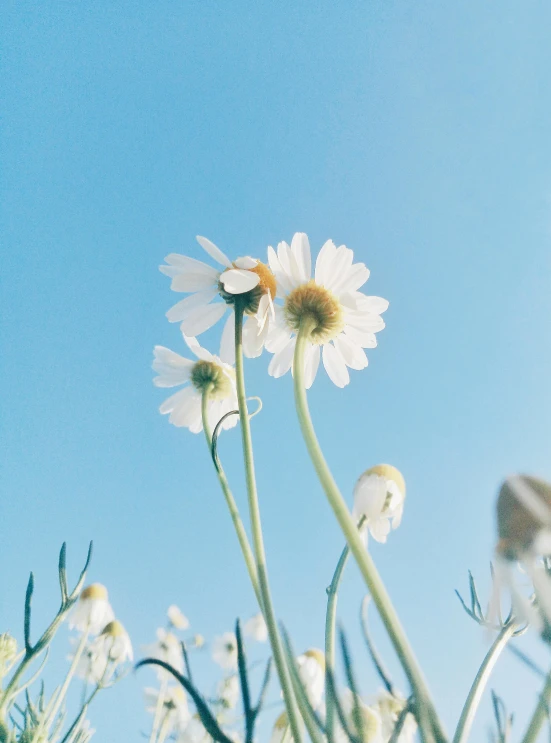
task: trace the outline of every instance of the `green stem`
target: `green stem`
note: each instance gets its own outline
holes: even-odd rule
[[[272,651],[287,711],[289,722],[294,743],[301,743],[302,735],[298,707],[294,696],[289,672],[284,655],[283,648],[270,593],[260,513],[257,493],[250,424],[246,400],[243,363],[242,332],[243,326],[243,306],[241,298],[236,297],[235,308],[236,382],[242,437],[242,441],[253,545],[256,561],[260,591],[262,599],[261,603],[268,631]]]
[[[543,724],[548,717],[549,713],[549,707],[551,703],[551,671],[547,678],[536,707],[525,734],[522,739],[522,743],[536,743],[540,731]]]
[[[328,670],[334,674],[335,660],[335,636],[336,614],[339,587],[350,553],[350,549],[347,544],[342,552],[336,567],[333,577],[329,586],[326,590],[328,598],[327,603],[325,629],[325,652],[326,674]],[[326,726],[327,736],[329,741],[333,740],[334,718],[334,708],[332,695],[327,695],[326,700]],[[363,515],[358,525],[359,530],[366,518]]]
[[[225,473],[220,464],[215,467],[217,475],[232,521],[239,543],[256,597],[262,611],[262,599],[258,581],[258,576],[254,556],[236,503],[232,493]],[[202,395],[202,418],[204,431],[208,449],[212,454],[212,435],[208,418],[208,406],[210,394],[210,390],[206,389]]]
[[[316,472],[330,504],[385,626],[395,650],[407,676],[415,696],[419,726],[423,740],[427,743],[435,738],[438,743],[446,742],[446,737],[435,710],[426,682],[397,615],[373,561],[366,549],[353,519],[324,458],[314,430],[309,411],[304,380],[304,351],[314,323],[309,319],[302,323],[297,337],[293,368],[296,407],[303,437]]]
[[[452,743],[463,743],[467,740],[479,705],[488,682],[499,657],[518,627],[512,622],[503,627],[498,634],[487,653],[476,675],[463,708]]]

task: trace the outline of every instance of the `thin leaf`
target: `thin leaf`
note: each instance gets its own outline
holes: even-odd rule
[[[242,636],[241,628],[239,618],[236,622],[235,632],[237,644],[238,666],[238,670],[242,697],[245,720],[245,743],[252,743],[255,718],[251,707],[250,696],[250,692],[247,674],[247,667],[246,656]]]
[[[58,570],[62,604],[63,606],[67,601],[68,595],[68,591],[66,571],[66,542],[64,542],[61,548],[59,557]]]
[[[31,655],[33,650],[30,637],[31,627],[31,606],[34,587],[34,576],[31,571],[27,586],[25,599],[24,620],[24,638],[26,653],[27,657]]]
[[[259,696],[258,701],[254,709],[255,718],[260,713],[264,705],[267,692],[271,676],[272,668],[272,658],[270,658],[267,663]]]

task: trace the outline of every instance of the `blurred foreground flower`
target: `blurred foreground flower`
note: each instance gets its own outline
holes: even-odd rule
[[[316,261],[315,278],[311,279],[311,258],[309,241],[305,233],[295,233],[290,247],[285,241],[278,245],[277,254],[270,246],[268,250],[269,264],[277,280],[278,295],[284,298],[284,307],[277,307],[273,329],[269,333],[265,348],[273,354],[268,373],[279,378],[291,369],[297,334],[302,323],[311,322],[309,342],[305,355],[305,384],[308,389],[315,379],[320,359],[320,347],[324,366],[331,380],[340,388],[350,383],[348,368],[359,370],[369,365],[363,348],[374,348],[377,344],[375,333],[385,328],[380,314],[388,308],[388,302],[378,297],[367,296],[357,290],[368,280],[369,271],[363,263],[353,264],[353,251],[341,245],[338,249],[330,239],[321,248]]]
[[[304,687],[310,703],[314,709],[318,708],[322,702],[325,686],[325,654],[317,648],[313,648],[306,651],[297,658],[297,662],[300,680]]]
[[[69,620],[69,628],[78,630],[80,633],[87,632],[93,635],[99,634],[108,623],[112,621],[115,617],[113,610],[109,602],[107,589],[101,583],[94,583],[83,589],[77,604]]]
[[[189,628],[190,624],[189,620],[187,618],[179,608],[179,607],[175,605],[171,605],[167,611],[167,615],[169,622],[171,626],[178,630],[184,630]]]
[[[257,642],[266,642],[268,638],[268,630],[263,615],[259,613],[247,620],[247,621],[244,625],[244,634]]]
[[[382,464],[370,468],[360,476],[354,488],[354,494],[353,515],[357,523],[364,517],[365,521],[361,531],[366,541],[368,529],[375,541],[385,543],[391,529],[395,529],[400,525],[402,517],[406,490],[404,478],[396,468],[390,465]]]
[[[177,735],[184,731],[191,718],[185,691],[179,686],[172,686],[172,685],[163,690],[148,688],[144,690],[147,711],[155,715],[160,713],[159,728],[162,729],[166,736]]]
[[[227,632],[222,635],[215,638],[212,647],[212,655],[213,659],[221,668],[229,670],[236,670],[238,657],[237,652],[237,642],[235,634],[231,632]]]

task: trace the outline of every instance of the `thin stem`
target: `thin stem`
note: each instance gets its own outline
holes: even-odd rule
[[[255,594],[260,607],[262,611],[262,598],[259,586],[257,570],[254,557],[237,505],[230,488],[227,478],[223,469],[220,464],[215,468],[217,475],[232,521]],[[202,395],[202,415],[203,427],[209,452],[212,452],[212,434],[208,417],[208,407],[210,394],[210,390],[206,389]]]
[[[487,653],[476,675],[464,705],[453,739],[453,743],[463,743],[467,740],[479,705],[488,682],[499,657],[518,627],[512,622],[505,625],[498,634]]]
[[[536,743],[540,731],[543,724],[549,715],[549,706],[551,702],[551,671],[547,678],[530,722],[525,734],[522,739],[522,743]]]
[[[155,711],[149,743],[157,743],[158,739],[158,733],[161,722],[163,708],[165,703],[165,699],[169,683],[169,677],[164,674],[164,677],[160,687],[156,705],[155,707]]]
[[[336,614],[339,587],[350,553],[350,549],[347,544],[343,550],[338,561],[333,577],[329,586],[326,590],[328,596],[326,613],[325,632],[325,652],[326,672],[334,673],[335,661],[335,636]],[[334,710],[333,699],[331,695],[327,695],[326,702],[326,728],[328,739],[332,741],[334,725]],[[358,530],[362,526],[365,519],[363,515],[358,525]]]
[[[246,400],[243,363],[242,332],[243,326],[243,305],[240,298],[236,296],[235,314],[236,385],[242,436],[242,440],[252,537],[257,568],[259,587],[262,600],[260,604],[264,614],[275,664],[284,698],[294,743],[301,743],[302,735],[298,708],[293,692],[289,671],[286,663],[270,593],[256,483],[250,424]]]
[[[296,342],[293,370],[296,407],[303,437],[316,472],[330,504],[385,626],[403,668],[408,678],[415,696],[419,725],[423,740],[427,743],[435,738],[438,743],[446,741],[446,737],[437,715],[422,673],[398,617],[372,559],[365,547],[352,517],[324,458],[317,439],[310,416],[307,400],[304,379],[304,352],[312,327],[312,322],[308,320],[301,325]]]

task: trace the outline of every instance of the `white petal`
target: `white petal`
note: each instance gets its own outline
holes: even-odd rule
[[[370,312],[345,310],[344,319],[346,325],[351,326],[363,332],[368,332],[373,333],[380,332],[385,326],[384,320],[378,315],[373,314]]]
[[[159,387],[173,387],[188,381],[190,372],[194,362],[181,356],[167,348],[160,346],[155,346],[154,351],[155,358],[151,367],[160,375],[153,380],[154,384]]]
[[[231,294],[241,294],[251,290],[258,285],[260,279],[259,275],[251,271],[240,269],[233,269],[233,268],[222,273],[220,279],[226,291]]]
[[[223,316],[227,308],[226,303],[217,303],[201,307],[191,311],[183,321],[181,325],[182,332],[187,336],[197,336],[209,329]]]
[[[368,360],[362,347],[358,344],[353,343],[343,332],[334,339],[334,344],[341,354],[347,366],[353,369],[358,370],[366,368],[368,364]]]
[[[192,387],[186,387],[165,400],[159,409],[162,414],[170,413],[170,422],[177,426],[187,426],[193,418],[193,413],[197,402],[200,407],[200,398],[197,391]]]
[[[255,268],[258,264],[258,260],[255,259],[249,256],[245,256],[237,259],[234,263],[236,268],[245,269],[251,269]]]
[[[220,264],[226,267],[230,268],[232,265],[231,261],[228,258],[216,245],[206,238],[201,236],[196,236],[197,241],[206,252],[215,260]]]
[[[390,524],[387,518],[382,517],[368,523],[369,530],[373,538],[377,541],[381,543],[385,543],[387,541],[387,537],[390,531]]]
[[[268,254],[268,261],[270,269],[276,278],[277,288],[277,296],[283,297],[291,291],[293,287],[283,268],[275,251],[272,246],[268,246],[267,252]]]
[[[281,350],[274,355],[269,365],[268,371],[271,376],[278,378],[288,372],[292,365],[295,346],[296,342],[296,338],[292,337]]]
[[[366,311],[376,314],[381,314],[388,309],[389,303],[387,299],[375,296],[367,296],[360,292],[353,293],[356,298],[356,309]]]
[[[267,294],[263,294],[259,302],[258,309],[255,316],[259,326],[259,332],[263,329],[268,320],[270,309],[272,312],[272,316],[274,313],[273,304],[271,300],[271,296],[268,292]]]
[[[337,386],[341,388],[347,385],[350,381],[348,371],[342,355],[337,350],[331,343],[328,343],[323,346],[323,364],[331,380]]]
[[[339,287],[348,274],[352,265],[353,259],[353,251],[342,245],[337,249],[333,259],[329,265],[329,270],[325,282],[325,286],[336,293]]]
[[[218,293],[217,287],[211,287],[211,288],[195,293],[181,300],[172,307],[166,314],[169,322],[181,322],[189,313],[193,309],[200,306],[206,306]]]
[[[201,273],[190,273],[192,272],[180,273],[174,277],[171,284],[171,290],[178,292],[198,292],[217,286],[218,278],[218,272],[213,268],[211,274]]]
[[[307,234],[298,232],[293,237],[291,245],[291,250],[295,258],[298,268],[301,282],[305,283],[311,279],[311,252]]]
[[[305,389],[310,389],[315,379],[319,365],[320,359],[320,349],[319,345],[309,344],[306,350],[304,362],[305,366],[304,371]]]
[[[295,288],[302,283],[300,271],[295,257],[290,247],[286,242],[283,241],[278,244],[278,257],[284,273],[293,288]]]
[[[275,319],[271,322],[266,342],[266,347],[269,352],[276,353],[284,347],[290,338],[292,334],[286,325],[282,308],[278,306],[275,309]]]
[[[249,358],[256,358],[261,355],[268,333],[269,326],[267,322],[261,329],[255,317],[248,317],[244,324],[243,331],[243,350],[245,355]]]
[[[344,330],[344,335],[352,342],[364,348],[375,348],[377,344],[376,336],[372,333],[361,331],[349,325],[345,325]]]
[[[232,309],[224,326],[221,338],[220,351],[220,357],[222,361],[231,365],[235,364],[235,313]]]
[[[195,337],[187,336],[183,333],[184,340],[192,352],[200,359],[208,361],[215,361],[215,357],[206,349],[202,347]]]
[[[322,247],[316,259],[315,276],[315,281],[321,285],[325,285],[325,281],[329,279],[330,277],[328,269],[336,253],[336,247],[332,240],[328,240]]]
[[[340,284],[332,289],[336,293],[344,292],[345,293],[358,290],[368,279],[370,274],[369,270],[363,263],[359,263],[353,265],[344,278],[338,283]]]

